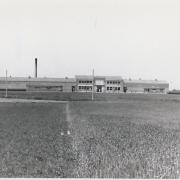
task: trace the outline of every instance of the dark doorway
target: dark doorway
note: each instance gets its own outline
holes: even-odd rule
[[[123,88],[124,93],[128,92],[127,91],[127,87],[125,85]]]
[[[97,92],[102,92],[102,86],[98,85],[97,88]]]

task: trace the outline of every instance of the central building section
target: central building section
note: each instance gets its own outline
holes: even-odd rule
[[[76,79],[77,91],[80,92],[92,92],[93,88],[95,93],[118,93],[123,92],[123,79],[119,76],[94,76],[78,75],[77,77],[76,75]]]
[[[105,77],[97,76],[95,77],[94,78],[94,91],[98,93],[102,93],[105,92],[105,88],[106,82]]]

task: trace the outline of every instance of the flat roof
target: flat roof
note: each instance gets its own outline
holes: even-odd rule
[[[22,82],[76,82],[75,78],[50,78],[42,77],[44,78],[40,77],[36,78],[32,77],[9,77],[8,76],[7,81],[17,82],[15,81]],[[0,77],[0,81],[6,81],[6,77]]]
[[[137,87],[152,88],[169,88],[169,83],[167,81],[159,80],[124,80],[124,84],[125,83],[127,87],[137,88]]]
[[[124,79],[124,82],[127,83],[136,83],[149,84],[169,84],[167,81],[163,80],[138,80]]]
[[[112,80],[123,80],[121,76],[94,76],[95,79],[99,79]],[[85,80],[93,80],[93,76],[91,75],[76,75],[75,77],[76,79]]]

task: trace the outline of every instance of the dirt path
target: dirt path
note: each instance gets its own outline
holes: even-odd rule
[[[73,134],[71,130],[71,120],[70,115],[69,104],[70,103],[66,102],[64,113],[65,113],[65,117],[63,121],[62,120],[59,126],[61,139],[61,142],[56,144],[62,147],[63,156],[63,178],[73,178],[75,177],[74,170],[75,166],[76,168],[77,162],[77,156],[72,146],[73,137]],[[62,145],[63,143],[63,147]]]

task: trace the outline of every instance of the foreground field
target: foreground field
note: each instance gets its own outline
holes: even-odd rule
[[[73,175],[72,170],[75,165],[74,155],[72,150],[71,141],[71,137],[67,135],[68,126],[68,122],[66,120],[66,104],[60,103],[14,103],[0,103],[0,172],[0,177],[70,177]],[[64,136],[60,135],[64,132]]]
[[[134,96],[132,98],[124,98],[114,101],[79,101],[55,103],[54,102],[48,103],[25,103],[12,101],[7,103],[0,103],[0,173],[0,177],[71,177],[132,178],[180,178],[180,172],[180,101],[168,98],[158,99],[147,97]]]
[[[117,102],[94,102],[75,102],[71,103],[72,124],[72,129],[74,130],[73,143],[73,147],[78,154],[78,160],[79,164],[75,170],[77,177],[126,178],[176,178],[180,177],[179,170],[180,172],[180,155],[180,103],[171,101],[166,102],[156,101],[128,100],[122,100]]]

